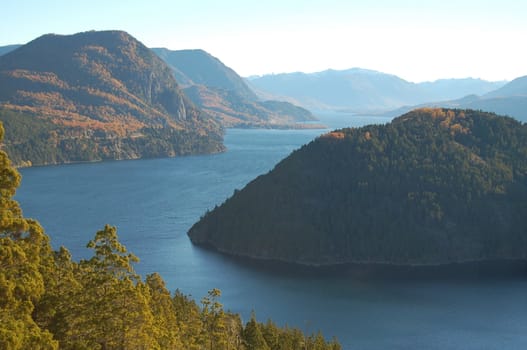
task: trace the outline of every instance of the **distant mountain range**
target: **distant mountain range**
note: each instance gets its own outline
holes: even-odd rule
[[[503,86],[506,82],[490,82],[478,79],[446,79],[416,84],[407,81],[396,76],[375,71],[357,68],[345,70],[328,70],[316,73],[289,73],[247,78],[249,83],[261,96],[268,98],[284,99],[313,110],[342,110],[359,113],[379,111],[393,109],[407,105],[414,105],[432,101],[439,101],[459,98],[471,94],[484,94]]]
[[[393,75],[365,69],[356,68],[345,70],[328,70],[316,73],[289,73],[247,78],[245,82],[239,75],[216,58],[202,50],[184,50],[174,51],[157,48],[152,50],[169,65],[186,95],[198,106],[218,120],[225,126],[252,127],[299,127],[299,122],[315,120],[313,115],[305,109],[282,103],[261,103],[266,100],[284,101],[313,110],[330,110],[355,113],[378,114],[396,116],[416,108],[427,106],[481,109],[512,116],[527,122],[527,101],[525,95],[525,80],[519,78],[509,83],[503,82],[491,82],[473,78],[459,79],[443,79],[432,82],[412,83]],[[6,47],[0,47],[0,53],[15,49],[20,45],[11,45]]]
[[[225,127],[272,127],[277,128],[318,127],[313,124],[298,124],[302,122],[317,120],[309,111],[286,102],[279,103],[260,100],[243,79],[233,70],[225,65],[219,60],[203,50],[183,50],[173,51],[162,48],[154,48],[153,51],[171,67],[178,82],[187,96],[198,106],[221,122]]]
[[[448,79],[416,84],[408,82],[396,76],[366,69],[330,70],[312,74],[298,73],[270,75],[245,80],[215,57],[202,50],[187,50],[149,49],[126,33],[118,31],[91,32],[70,36],[46,35],[27,44],[0,47],[0,119],[10,128],[27,136],[26,140],[16,140],[7,133],[5,142],[15,163],[28,161],[37,164],[212,152],[223,150],[221,127],[251,127],[280,128],[321,127],[310,122],[317,118],[302,106],[317,110],[334,110],[359,113],[377,113],[395,116],[417,107],[428,106],[481,109],[508,115],[527,122],[527,76],[508,83],[483,81],[478,79]],[[31,145],[30,140],[42,140],[47,137],[47,144]],[[39,137],[23,132],[24,128],[41,132]],[[47,149],[51,156],[44,156],[45,152],[36,152],[36,148]]]
[[[389,116],[395,116],[417,108],[426,107],[463,108],[467,108],[492,112],[513,117],[523,122],[527,122],[527,76],[523,76],[515,79],[498,89],[482,95],[483,96],[470,95],[460,99],[447,101],[434,102],[411,106],[406,106],[385,114]]]
[[[0,46],[0,56],[1,56],[16,49],[23,45],[15,44],[14,45]]]
[[[169,67],[149,49],[127,33],[120,31],[92,32],[71,35],[45,35],[0,57],[0,120],[4,123],[6,130],[5,144],[12,160],[18,163],[49,164],[106,159],[120,159],[217,152],[224,149],[222,142],[223,129],[215,120],[198,109],[181,91]]]
[[[227,254],[264,260],[274,260],[306,265],[325,265],[358,264],[363,267],[394,265],[434,265],[470,262],[527,261],[527,161],[527,126],[514,119],[474,110],[426,109],[413,110],[387,124],[337,130],[324,135],[294,152],[275,166],[272,171],[253,180],[221,205],[206,213],[188,232],[193,243],[205,246]]]

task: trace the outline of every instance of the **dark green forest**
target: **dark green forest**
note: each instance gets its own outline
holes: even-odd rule
[[[376,125],[338,130],[322,136],[291,154],[266,175],[258,177],[220,206],[208,213],[188,231],[192,241],[229,254],[312,265],[328,265],[346,263],[361,263],[418,265],[497,260],[527,260],[527,125],[510,118],[475,110],[420,109],[408,113],[385,125]]]
[[[220,300],[221,292],[213,288],[199,303],[179,291],[170,294],[160,274],[154,273],[143,278],[136,273],[133,267],[139,260],[119,242],[116,227],[105,225],[86,246],[94,251],[91,258],[74,262],[65,246],[53,251],[48,237],[38,221],[24,217],[21,209],[13,197],[21,179],[4,150],[0,152],[0,348],[5,350],[98,349],[102,350],[125,349],[263,349],[341,349],[336,340],[328,341],[319,333],[307,335],[297,328],[279,327],[270,320],[265,323],[257,322],[254,314],[244,325],[240,316],[224,310]],[[48,124],[41,124],[41,132],[49,132]],[[0,140],[4,132],[0,124]]]

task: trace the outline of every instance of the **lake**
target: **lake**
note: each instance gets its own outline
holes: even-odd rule
[[[327,338],[337,336],[345,349],[464,349],[527,349],[527,279],[521,278],[384,279],[359,279],[337,271],[325,273],[283,267],[267,267],[230,258],[192,246],[186,234],[191,225],[207,210],[220,203],[255,177],[268,171],[290,152],[319,135],[324,130],[249,130],[229,129],[224,140],[229,150],[222,154],[175,158],[80,164],[21,169],[23,180],[17,196],[26,216],[38,219],[51,237],[53,247],[66,246],[77,260],[91,254],[84,246],[105,223],[117,226],[120,239],[141,261],[135,269],[143,275],[159,271],[171,290],[179,289],[199,301],[211,288],[220,288],[225,308],[238,313],[247,321],[253,309],[261,322],[271,318],[279,324],[300,327],[309,332],[321,330]],[[320,119],[332,128],[348,125],[358,126],[374,122],[381,123],[388,120],[381,118],[353,117],[342,115],[324,115]]]

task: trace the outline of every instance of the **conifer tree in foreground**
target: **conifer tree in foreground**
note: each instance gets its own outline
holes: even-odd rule
[[[23,218],[21,209],[13,197],[21,179],[20,175],[11,165],[9,158],[5,152],[0,151],[0,348],[8,350],[15,349],[58,349],[58,344],[47,330],[42,330],[36,323],[32,316],[35,306],[45,292],[44,278],[42,274],[48,267],[51,251],[48,239],[40,225],[36,221]],[[0,140],[3,139],[4,129],[0,124]]]

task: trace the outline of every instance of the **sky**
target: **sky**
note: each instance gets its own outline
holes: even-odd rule
[[[412,82],[431,81],[443,78],[479,78],[487,80],[510,80],[527,74],[527,1],[520,0],[257,0],[68,0],[2,0],[0,27],[0,46],[26,43],[46,33],[71,34],[84,31],[117,29],[126,31],[149,47],[163,47],[174,50],[187,49],[204,49],[243,76],[284,73],[301,71],[307,73],[332,69],[365,68],[393,74]]]

